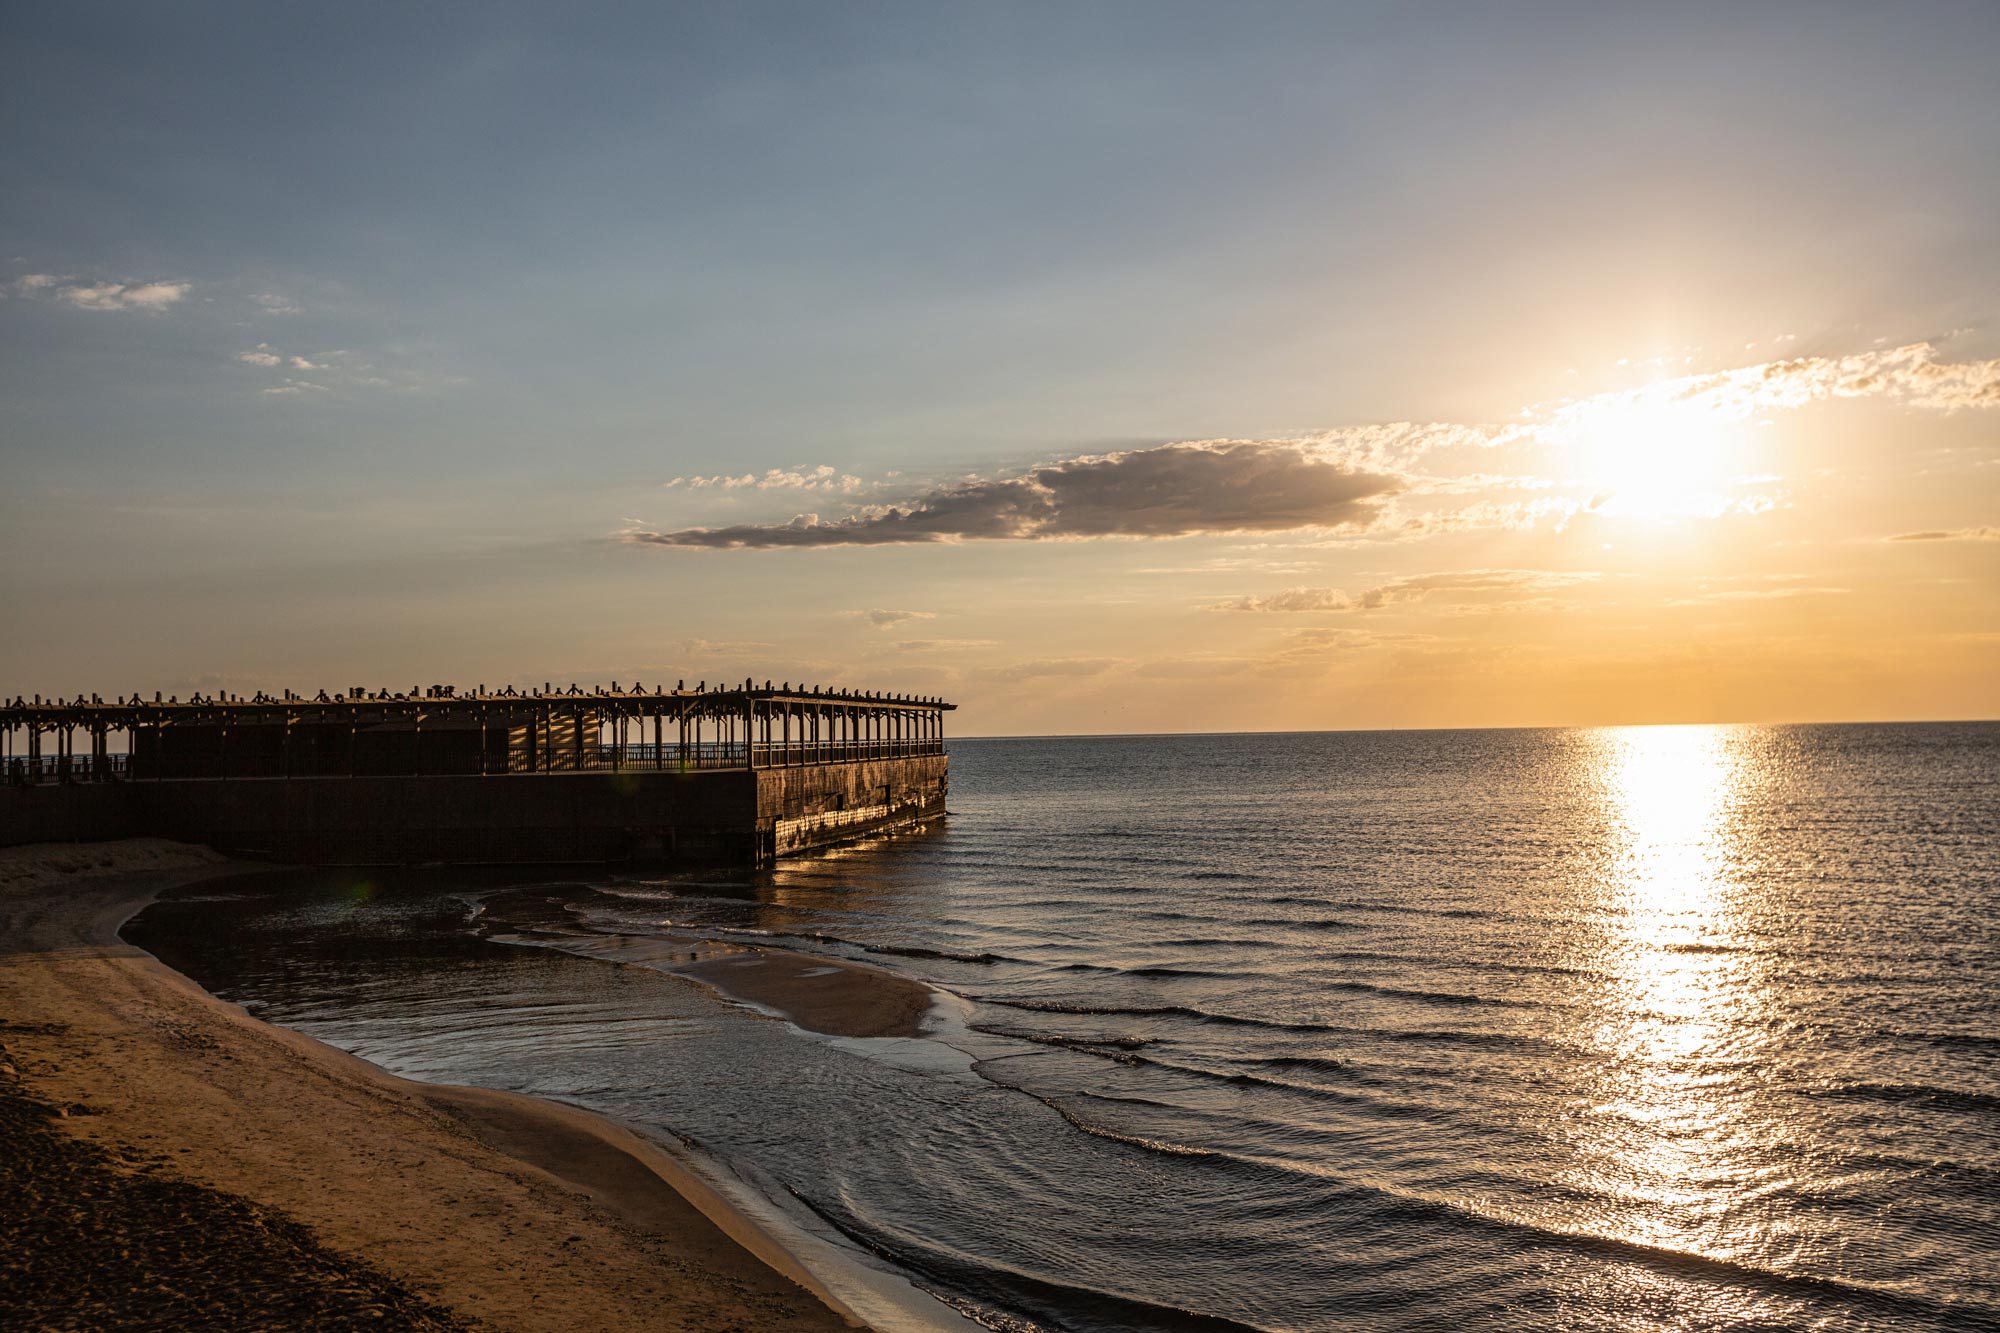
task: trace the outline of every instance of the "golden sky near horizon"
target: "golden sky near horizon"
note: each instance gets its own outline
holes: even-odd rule
[[[175,24],[138,9],[108,28],[52,13],[20,20],[0,68],[33,114],[0,153],[13,190],[0,230],[0,692],[53,694],[769,679],[939,694],[961,703],[954,734],[1953,718],[2000,716],[2000,166],[1999,23],[1990,9],[1689,11],[1668,17],[1552,4],[1530,16],[1223,12],[1109,5],[1064,15],[747,7],[732,16],[630,12],[577,28],[504,6],[484,24],[352,22],[307,36],[294,19]]]

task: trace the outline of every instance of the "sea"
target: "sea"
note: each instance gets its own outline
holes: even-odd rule
[[[639,1125],[992,1328],[1010,1330],[1963,1329],[2000,1327],[2000,723],[1430,731],[954,740],[949,816],[927,829],[734,875],[295,871],[201,884],[148,910],[127,934],[224,997],[403,1075],[555,1097]],[[828,1038],[721,998],[660,964],[691,938],[808,951],[920,978],[940,994],[924,1039]]]

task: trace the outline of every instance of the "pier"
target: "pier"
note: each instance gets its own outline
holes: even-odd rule
[[[765,864],[779,856],[924,822],[943,814],[948,782],[941,699],[746,681],[734,686],[461,689],[443,685],[389,691],[171,698],[14,699],[0,705],[0,845],[148,834],[205,843],[236,854],[339,864],[687,861]]]

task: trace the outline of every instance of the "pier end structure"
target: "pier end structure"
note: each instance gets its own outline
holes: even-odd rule
[[[774,858],[927,821],[943,814],[949,782],[942,718],[955,706],[937,698],[745,682],[741,687],[473,689],[438,686],[390,691],[143,699],[11,700],[0,705],[0,845],[149,835],[201,842],[238,855],[333,864],[669,862],[767,864]]]

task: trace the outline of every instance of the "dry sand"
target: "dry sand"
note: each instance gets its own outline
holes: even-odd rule
[[[652,1143],[582,1111],[509,1094],[411,1083],[301,1035],[254,1020],[118,938],[117,927],[161,889],[230,871],[199,850],[152,842],[81,849],[23,848],[0,852],[0,1093],[11,1160],[0,1168],[0,1303],[12,1328],[482,1328],[559,1331],[841,1329],[857,1325],[787,1253]],[[919,994],[879,985],[875,1017],[853,981],[827,991],[823,976],[797,977],[759,1000],[806,1013],[814,991],[831,1006],[821,1030],[913,1031]]]

